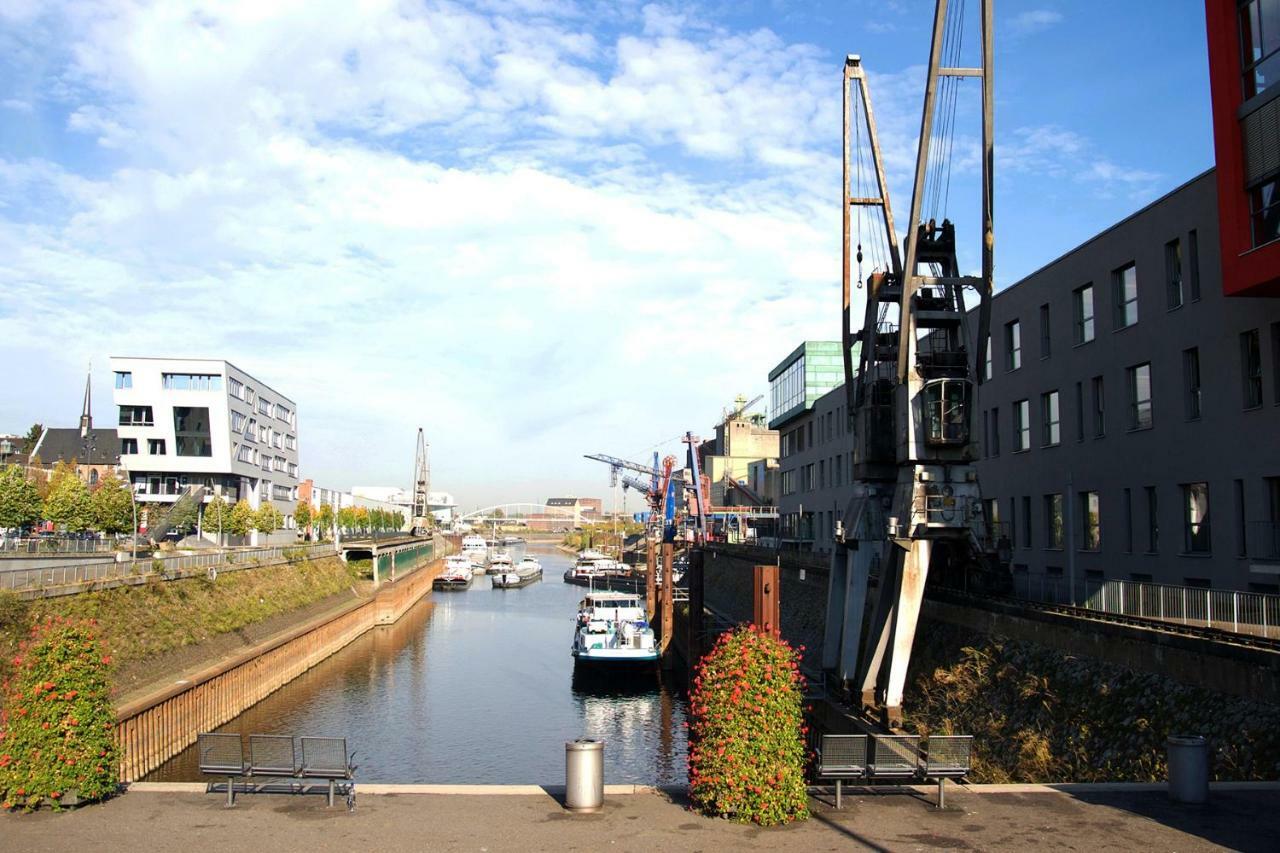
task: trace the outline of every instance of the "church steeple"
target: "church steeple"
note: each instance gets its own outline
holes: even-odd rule
[[[91,399],[91,363],[86,380],[84,395],[82,413],[80,419],[80,430],[81,438],[87,437],[88,433],[92,428]]]

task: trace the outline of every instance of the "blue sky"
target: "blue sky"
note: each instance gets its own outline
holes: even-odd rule
[[[63,3],[0,1],[0,354],[12,377],[0,402],[0,431],[75,422],[86,362],[94,361],[99,421],[111,421],[108,355],[226,357],[298,401],[304,475],[335,487],[407,482],[419,424],[432,440],[434,481],[466,504],[607,492],[607,470],[580,458],[586,451],[642,456],[688,429],[706,432],[737,393],[764,393],[768,369],[804,338],[835,338],[840,270],[840,72],[845,53],[860,53],[868,70],[900,229],[906,216],[933,4],[919,0],[830,3],[431,2]],[[996,7],[996,286],[1004,287],[1213,164],[1202,2],[1117,3],[998,0]],[[972,149],[977,100],[962,101],[951,209],[964,237],[975,199]]]

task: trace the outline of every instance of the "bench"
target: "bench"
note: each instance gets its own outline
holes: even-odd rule
[[[822,734],[817,752],[816,776],[819,780],[832,779],[836,784],[836,809],[842,808],[842,783],[847,780],[873,782],[882,781],[936,781],[939,787],[938,808],[945,808],[945,784],[948,779],[961,779],[969,772],[973,737],[969,735],[932,735],[922,747],[920,736],[910,735]]]
[[[273,781],[286,783],[291,791],[303,791],[311,780],[328,781],[327,803],[332,808],[339,783],[345,783],[348,809],[354,809],[354,753],[348,755],[345,738],[283,736],[279,735],[249,735],[249,761],[244,758],[243,745],[240,735],[225,733],[198,733],[199,770],[206,775],[227,777],[227,807],[234,806],[235,779],[254,780],[254,790],[262,790]]]

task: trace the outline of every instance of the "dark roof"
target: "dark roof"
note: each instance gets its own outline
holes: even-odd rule
[[[579,499],[575,498],[548,498],[546,502],[546,506],[573,506],[577,505]]]
[[[35,455],[45,464],[74,460],[82,464],[97,465],[115,465],[119,463],[120,447],[116,429],[90,429],[86,438],[82,438],[80,428],[48,428],[38,442]]]

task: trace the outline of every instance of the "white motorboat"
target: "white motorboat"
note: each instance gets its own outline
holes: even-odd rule
[[[592,580],[599,579],[618,573],[620,566],[615,560],[600,552],[588,549],[578,553],[574,566],[567,570],[564,576],[565,582],[583,585],[588,585]]]
[[[576,665],[596,665],[619,668],[627,666],[650,664],[658,659],[658,650],[654,633],[647,621],[643,600],[633,594],[614,592],[596,592],[585,597],[580,604],[572,650]]]
[[[433,580],[433,589],[442,590],[456,590],[469,588],[474,576],[470,558],[463,555],[452,555],[446,558],[444,567],[440,575]]]
[[[494,589],[518,588],[535,582],[541,578],[543,573],[541,564],[535,559],[531,557],[526,557],[513,566],[509,566],[506,570],[493,575],[492,583]]]

